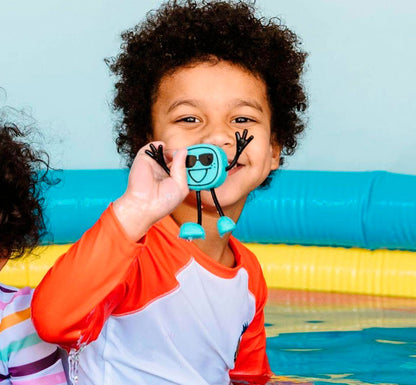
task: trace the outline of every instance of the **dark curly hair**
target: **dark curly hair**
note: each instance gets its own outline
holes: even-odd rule
[[[157,10],[148,13],[145,21],[122,34],[123,41],[121,53],[115,58],[107,59],[110,69],[118,78],[113,106],[118,111],[123,113],[117,126],[118,137],[116,141],[118,152],[127,155],[129,167],[138,150],[150,140],[152,135],[151,109],[161,78],[182,66],[210,60],[212,57],[241,66],[262,79],[266,84],[272,115],[271,128],[273,137],[282,148],[282,155],[291,155],[297,145],[297,136],[304,130],[303,113],[306,107],[306,98],[301,82],[301,76],[306,56],[299,48],[300,43],[296,35],[283,25],[278,18],[268,20],[255,16],[254,3],[229,1],[212,1],[199,3],[190,0],[186,1],[168,1]]]
[[[49,159],[46,153],[34,150],[30,145],[23,140],[25,135],[14,125],[0,125],[0,258],[17,258],[32,250],[38,243],[41,236],[46,233],[42,207],[44,200],[41,196],[42,187],[51,185],[53,181],[47,176]]]

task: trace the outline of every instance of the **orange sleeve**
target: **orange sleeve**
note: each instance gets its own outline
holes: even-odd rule
[[[264,323],[264,309],[267,299],[267,287],[263,276],[260,270],[257,278],[251,278],[252,286],[256,285],[256,313],[252,321],[242,336],[234,369],[230,371],[230,378],[235,381],[240,380],[253,381],[257,384],[265,384],[273,374],[270,368],[266,352],[266,335]]]
[[[112,312],[123,300],[128,289],[128,274],[137,263],[137,259],[143,248],[142,244],[136,243],[129,238],[115,216],[112,205],[110,205],[93,227],[86,232],[79,241],[72,246],[65,254],[61,256],[45,276],[35,291],[32,303],[32,316],[33,322],[41,338],[47,341],[61,345],[68,350],[72,348],[79,348],[81,344],[91,342],[97,338],[106,320]]]

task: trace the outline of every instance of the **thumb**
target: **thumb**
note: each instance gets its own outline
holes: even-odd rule
[[[187,180],[186,163],[187,150],[185,148],[179,150],[174,154],[171,166],[171,175],[170,173],[171,178],[175,180],[177,183],[186,195],[189,191]]]

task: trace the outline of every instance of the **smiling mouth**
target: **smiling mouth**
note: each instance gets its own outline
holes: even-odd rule
[[[233,168],[228,171],[228,175],[231,175],[243,167],[245,166],[242,164],[238,163],[232,167]]]
[[[196,169],[188,170],[188,173],[190,177],[195,183],[199,183],[204,180],[207,174],[209,169],[203,168],[205,169]]]

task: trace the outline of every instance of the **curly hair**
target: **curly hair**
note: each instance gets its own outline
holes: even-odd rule
[[[17,258],[32,250],[39,242],[40,238],[46,233],[42,207],[44,200],[41,196],[42,186],[53,184],[47,175],[49,168],[49,159],[46,153],[32,149],[30,145],[24,142],[24,134],[14,125],[1,125],[0,131],[0,258]]]
[[[303,113],[306,108],[306,97],[300,80],[306,56],[300,49],[300,42],[296,35],[286,27],[276,18],[268,20],[256,16],[254,4],[243,1],[212,1],[199,3],[191,0],[185,1],[167,1],[157,10],[148,13],[144,21],[122,34],[123,43],[121,52],[117,57],[106,60],[111,70],[118,78],[115,86],[116,90],[113,108],[123,113],[116,127],[118,137],[116,141],[118,152],[127,155],[129,167],[138,150],[150,140],[152,135],[151,109],[161,78],[182,66],[207,61],[214,57],[237,65],[260,77],[266,84],[272,114],[271,129],[273,137],[281,147],[283,155],[292,155],[297,145],[297,136],[304,130]]]

